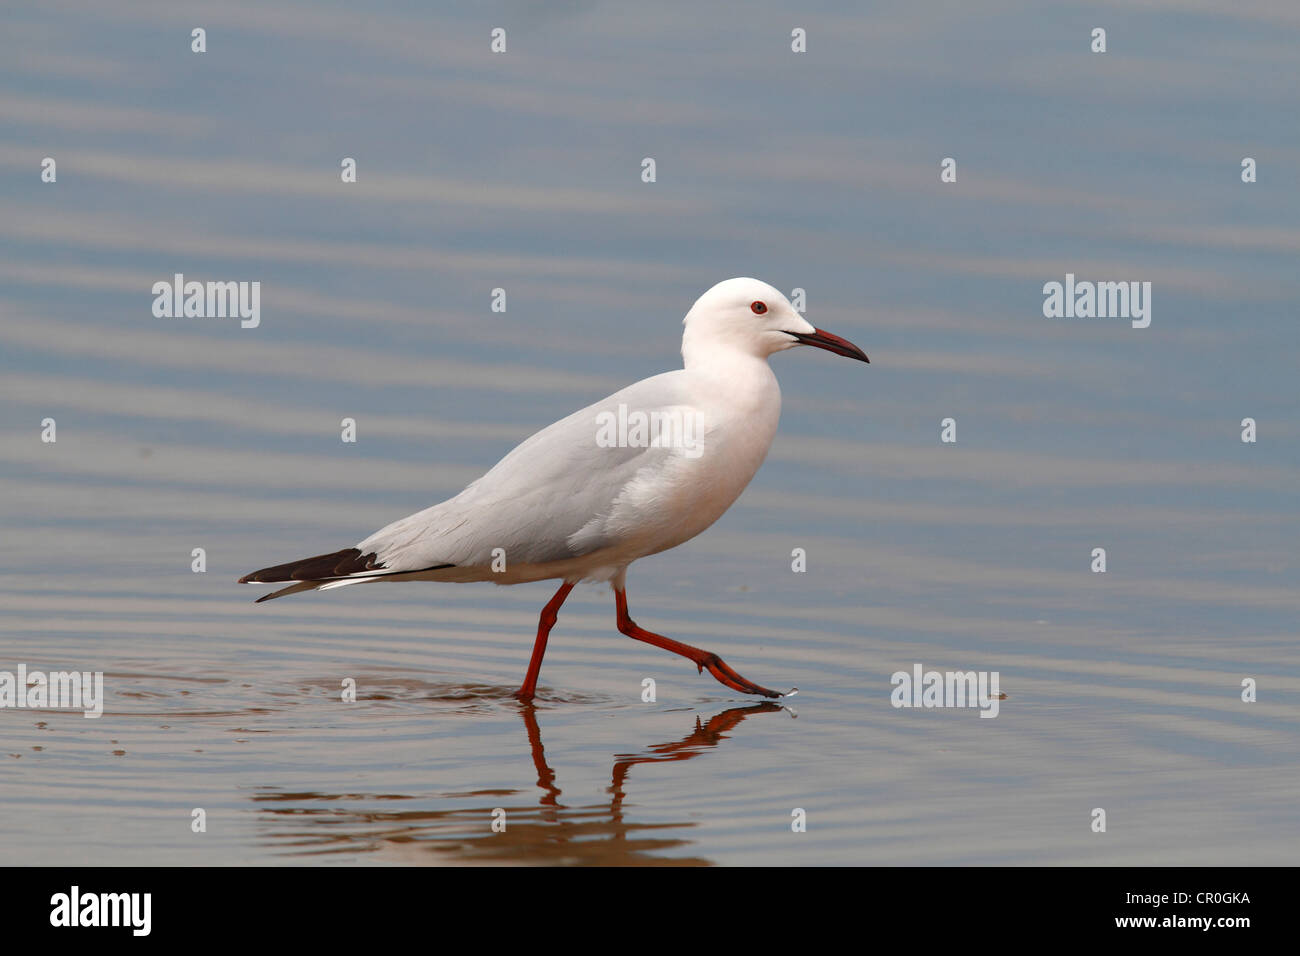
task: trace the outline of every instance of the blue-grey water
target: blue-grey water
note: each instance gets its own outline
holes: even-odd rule
[[[1300,817],[1300,692],[1297,438],[1300,8],[1287,0],[1235,2],[752,4],[475,4],[43,0],[6,7],[0,61],[0,669],[103,671],[104,715],[0,708],[0,854],[7,863],[1291,864]],[[738,504],[701,538],[632,567],[628,597],[639,624],[716,652],[758,684],[799,687],[793,712],[732,693],[686,661],[619,635],[607,587],[580,586],[553,631],[535,710],[514,702],[549,586],[401,584],[312,593],[257,606],[237,576],[266,565],[352,545],[385,523],[452,495],[533,431],[629,382],[679,365],[680,318],[701,291],[735,274],[805,291],[808,320],[864,347],[870,367],[805,348],[773,358],[786,405],[770,457]],[[1000,710],[893,708],[890,674],[913,668],[999,672]],[[261,283],[261,320],[155,317],[151,287],[174,276]],[[1082,280],[1151,282],[1149,327],[1121,318],[1045,318],[1044,283]]]

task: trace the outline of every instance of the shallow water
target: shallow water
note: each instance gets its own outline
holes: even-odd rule
[[[0,851],[7,863],[177,864],[1291,864],[1300,816],[1296,372],[1300,202],[1285,170],[1300,160],[1293,87],[1300,20],[1291,4],[1254,2],[1215,12],[1004,4],[809,14],[807,59],[790,59],[785,8],[759,3],[741,24],[692,9],[688,31],[655,10],[503,7],[431,18],[419,5],[104,4],[18,7],[0,46],[0,349],[0,669],[104,671],[104,716],[0,708]],[[453,494],[534,430],[627,382],[676,366],[680,316],[703,289],[735,273],[808,289],[808,319],[864,347],[870,367],[805,350],[774,357],[786,407],[770,457],[740,502],[704,536],[631,569],[630,608],[640,625],[716,652],[752,681],[800,691],[782,706],[737,696],[686,661],[619,635],[607,587],[579,586],[559,615],[534,708],[514,701],[550,585],[356,587],[253,605],[261,590],[233,582],[252,568],[351,545],[385,523]],[[1153,281],[1153,324],[1043,318],[1040,288],[1065,276]],[[174,274],[263,282],[262,323],[152,317],[150,285]],[[925,669],[998,671],[1006,695],[994,720],[973,709],[894,709],[890,674]],[[1079,23],[1104,14],[1114,49],[1092,59]],[[512,52],[490,60],[486,30],[508,25]],[[339,156],[360,154],[355,190],[337,182]],[[188,52],[188,29],[209,23],[205,59]],[[937,162],[956,154],[959,182],[940,188]],[[1239,182],[1241,156],[1261,159],[1259,183]],[[59,158],[58,184],[39,183],[42,156]],[[659,159],[660,182],[639,182],[643,156]],[[939,420],[957,418],[958,443],[939,443]],[[1239,441],[1242,417],[1258,419],[1259,442]],[[357,419],[358,443],[339,441],[342,418]],[[497,286],[509,289],[508,312],[488,311]],[[1090,572],[1093,548],[1107,548],[1107,573]],[[39,441],[43,418],[57,419],[57,442]]]

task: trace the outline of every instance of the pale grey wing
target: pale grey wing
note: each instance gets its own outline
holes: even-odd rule
[[[631,411],[690,413],[682,402],[682,372],[670,372],[636,383],[541,430],[512,450],[490,471],[453,498],[384,527],[356,546],[362,554],[374,553],[386,572],[423,570],[447,563],[461,567],[490,565],[494,549],[502,548],[510,565],[535,564],[578,557],[617,543],[620,532],[606,521],[630,482],[671,467],[669,459],[682,455],[679,447],[608,445],[608,431],[601,437],[602,412],[617,416],[620,403]]]

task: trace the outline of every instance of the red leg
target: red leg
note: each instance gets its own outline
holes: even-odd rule
[[[729,687],[742,693],[756,694],[772,698],[781,697],[781,693],[770,690],[745,679],[726,664],[717,655],[645,630],[636,625],[629,616],[625,591],[616,587],[615,591],[618,629],[624,634],[634,639],[645,642],[685,657],[694,662],[701,673],[707,667],[716,680]]]
[[[525,679],[521,687],[512,695],[523,701],[529,701],[534,697],[542,661],[547,645],[550,630],[557,621],[559,609],[575,585],[566,581],[545,606],[540,615],[537,635],[533,652]]]

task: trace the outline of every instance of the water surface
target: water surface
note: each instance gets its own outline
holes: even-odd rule
[[[1300,816],[1296,406],[1300,140],[1294,123],[1299,14],[1292,3],[910,4],[722,9],[513,3],[431,12],[422,4],[51,2],[10,9],[0,57],[0,669],[104,671],[104,716],[0,709],[0,848],[6,862],[120,864],[1230,864],[1291,863]],[[455,493],[535,429],[633,380],[677,366],[681,315],[707,286],[735,274],[807,290],[808,319],[864,347],[870,367],[804,349],[774,358],[786,405],[770,458],[739,503],[703,537],[632,568],[630,608],[641,625],[711,650],[761,685],[800,688],[789,709],[737,696],[682,660],[619,635],[606,587],[580,586],[560,613],[533,708],[514,702],[549,586],[374,586],[251,604],[260,591],[233,582],[250,569],[354,544],[379,526]],[[991,721],[974,710],[893,709],[889,676],[918,663],[937,670],[998,670],[1007,698]],[[153,317],[151,287],[174,275],[262,282],[262,323]],[[1041,286],[1065,277],[1153,282],[1152,322],[1044,319]],[[1109,53],[1087,52],[1092,26],[1108,28]],[[508,29],[508,53],[488,52],[494,26]],[[193,26],[207,27],[208,53],[189,52]],[[957,183],[939,183],[941,158],[958,159]],[[358,183],[340,183],[341,158],[357,159]],[[808,53],[789,52],[793,27],[808,30]],[[359,441],[340,442],[341,419],[356,419]],[[1239,180],[1245,156],[1257,159],[1258,183]],[[39,180],[45,156],[58,160],[56,184]],[[1258,421],[1258,442],[1240,441],[1242,418]],[[957,420],[957,443],[938,441],[945,417]],[[658,182],[640,181],[643,158],[657,160]],[[1088,570],[1096,547],[1107,549],[1106,574]],[[490,311],[492,289],[507,289],[507,312]],[[57,442],[40,441],[42,419],[57,420]]]

